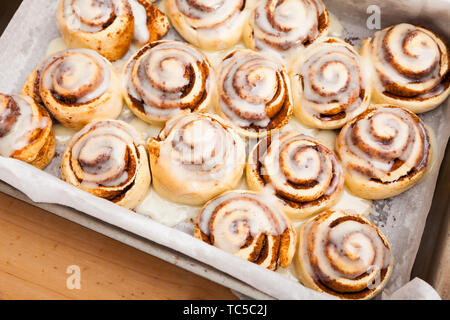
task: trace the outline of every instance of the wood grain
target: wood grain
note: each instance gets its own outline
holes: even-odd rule
[[[229,289],[154,257],[47,212],[6,195],[0,193],[0,299],[236,299]],[[70,275],[65,272],[70,265],[79,265],[81,272],[81,290],[66,288],[66,280]]]

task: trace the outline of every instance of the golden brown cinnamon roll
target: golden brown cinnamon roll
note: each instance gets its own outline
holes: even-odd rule
[[[361,215],[348,213],[342,210],[337,211],[329,210],[315,217],[302,225],[298,233],[299,243],[296,259],[297,272],[301,282],[307,287],[345,299],[370,299],[380,292],[389,280],[393,266],[393,259],[387,239],[375,225]]]
[[[408,110],[398,107],[386,105],[374,105],[365,112],[348,123],[343,127],[336,141],[336,147],[344,168],[346,184],[352,193],[360,197],[368,199],[381,199],[394,196],[405,191],[417,183],[429,165],[432,152],[428,133],[421,119]]]
[[[90,123],[72,137],[63,156],[61,167],[61,173],[62,179],[71,184],[94,195],[111,201],[126,208],[133,209],[141,202],[148,192],[151,180],[149,165],[143,137],[131,126],[120,120],[99,120]]]
[[[296,231],[286,216],[262,196],[253,192],[236,190],[225,193],[207,203],[199,214],[194,233],[195,237],[228,252],[274,271],[278,266],[287,267],[292,261],[296,247]]]
[[[235,132],[218,117],[208,114],[184,113],[176,116],[167,121],[158,138],[151,138],[148,142],[148,146],[153,177],[153,187],[162,196],[173,202],[195,205],[201,205],[221,193],[236,187],[243,173],[245,162],[245,146],[239,135]]]
[[[276,55],[288,60],[292,57],[296,56],[301,50],[310,44],[328,35],[330,21],[329,14],[322,0],[263,0],[259,4],[252,12],[249,19],[244,28],[244,33],[243,38],[248,48],[259,51],[262,50],[274,53]]]
[[[242,29],[248,14],[245,0],[213,0],[209,1],[201,0],[167,0],[167,13],[174,27],[183,38],[192,44],[202,49],[209,50],[219,50],[228,48],[234,45],[241,39]]]
[[[158,40],[168,32],[169,28],[168,20],[160,10],[147,0],[60,0],[57,15],[58,24],[64,40],[69,48],[86,48],[95,50],[108,59],[112,61],[119,59],[125,55],[133,40],[143,45],[148,42]]]
[[[28,163],[40,169],[46,167],[53,157],[55,152],[55,140],[50,117],[45,109],[34,101],[29,97],[20,95],[8,95],[0,94],[0,156],[9,157],[17,159]]]
[[[21,93],[34,98],[39,103],[43,103],[56,119],[67,127],[78,129],[95,119],[116,119],[122,110],[122,97],[119,77],[110,62],[93,50],[85,49],[71,49],[58,52],[46,58],[41,64],[28,78]]]
[[[324,129],[333,129],[340,128],[348,121],[367,109],[370,101],[370,78],[366,64],[352,46],[336,38],[328,38],[321,42],[316,42],[300,53],[291,67],[290,74],[294,105],[294,114],[298,120],[310,127]]]
[[[254,147],[249,156],[246,168],[247,183],[250,189],[258,191],[267,186],[273,188],[276,198],[280,200],[284,211],[291,219],[302,219],[326,209],[330,207],[337,202],[342,192],[344,180],[342,169],[334,153],[328,148],[311,137],[294,132],[288,132],[272,136],[262,140]]]
[[[220,67],[218,82],[218,93],[216,101],[216,110],[223,117],[230,121],[241,135],[252,137],[266,136],[271,130],[280,128],[287,123],[292,113],[292,100],[289,79],[283,67],[276,62],[250,50],[242,49],[232,52],[224,58]]]
[[[144,47],[132,57],[124,69],[123,86],[125,87],[124,98],[132,112],[144,121],[151,123],[163,123],[183,110],[195,112],[206,112],[216,91],[214,72],[208,60],[200,51],[185,43],[177,41],[157,41]]]
[[[373,87],[372,100],[377,103],[384,103],[402,106],[415,113],[425,112],[433,109],[442,103],[450,94],[449,47],[442,38],[430,31],[421,27],[404,23],[384,29],[375,33],[373,38],[369,38],[363,41],[362,54],[370,59],[373,69]]]

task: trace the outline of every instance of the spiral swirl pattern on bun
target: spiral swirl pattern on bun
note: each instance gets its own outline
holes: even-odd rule
[[[325,129],[333,129],[340,128],[351,119],[366,110],[370,101],[370,79],[367,74],[370,70],[356,51],[348,44],[336,38],[328,38],[322,42],[316,42],[304,50],[296,59],[291,68],[290,73],[294,104],[294,113],[297,119],[311,127]]]
[[[126,88],[125,99],[128,105],[135,115],[147,122],[154,123],[162,123],[183,110],[195,112],[203,112],[207,110],[215,93],[215,76],[209,61],[200,51],[189,45],[178,41],[158,41],[145,46],[131,58],[124,70],[124,84]]]
[[[411,112],[403,108],[386,105],[374,105],[365,112],[348,123],[343,127],[337,139],[337,150],[344,167],[346,179],[346,184],[355,195],[369,199],[381,199],[394,196],[405,191],[417,183],[424,173],[430,162],[431,153],[430,138],[422,120]]]
[[[29,97],[18,95],[10,95],[0,94],[0,156],[11,157],[28,163],[42,170],[50,162],[54,155],[55,151],[55,140],[50,117],[43,107],[39,105]]]
[[[225,193],[207,203],[200,213],[195,228],[195,237],[226,251],[271,270],[275,270],[278,266],[287,267],[291,262],[295,253],[296,241],[296,233],[294,228],[287,218],[276,207],[269,203],[261,196],[253,192],[236,190]]]
[[[220,118],[210,114],[188,113],[182,113],[168,120],[158,138],[151,138],[148,142],[148,146],[153,177],[153,186],[158,193],[169,200],[174,202],[195,205],[202,205],[207,201],[221,193],[236,187],[242,175],[245,164],[245,144],[235,131],[223,122]]]
[[[148,160],[142,136],[132,127],[123,121],[115,120],[101,120],[90,123],[72,137],[63,156],[61,167],[61,177],[67,182],[94,195],[103,198],[130,209],[135,208],[143,199],[146,195],[150,185],[151,179]]]
[[[373,74],[373,100],[377,103],[387,103],[402,106],[416,113],[426,112],[440,105],[450,95],[449,48],[442,38],[427,29],[403,23],[385,29],[375,33],[373,38],[365,39],[362,46],[362,54],[370,59],[374,69]]]
[[[276,196],[280,201],[285,212],[291,219],[302,219],[326,209],[336,203],[342,192],[344,179],[342,169],[333,151],[312,138],[295,132],[289,132],[269,137],[260,141],[250,153],[246,169],[247,182],[250,189],[258,191],[268,185],[272,188]]]
[[[292,113],[292,100],[289,80],[287,74],[282,66],[276,62],[250,50],[235,50],[224,58],[220,67],[218,83],[218,95],[216,109],[219,114],[233,123],[241,135],[255,137],[267,135],[271,130],[280,128],[287,123]]]
[[[243,26],[248,15],[246,7],[247,0],[167,0],[166,4],[169,18],[175,28],[185,40],[196,46],[206,50],[219,50],[229,48],[238,42],[241,38]]]
[[[308,287],[323,292],[345,299],[370,299],[380,292],[387,282],[391,274],[393,266],[393,259],[388,242],[385,237],[377,227],[361,215],[351,214],[344,211],[334,211],[330,210],[319,215],[302,225],[299,231],[299,242],[296,266],[301,282]]]
[[[95,119],[117,118],[122,108],[122,97],[120,87],[120,81],[118,76],[110,63],[96,52],[88,49],[70,49],[58,52],[46,58],[36,70],[29,76],[23,89],[22,93],[32,97],[39,103],[43,103],[56,119],[67,127],[78,129]]]
[[[321,0],[263,0],[259,4],[252,12],[248,21],[244,29],[244,40],[248,48],[259,51],[262,50],[275,52],[283,58],[289,58],[294,56],[300,52],[303,48],[320,39],[328,35],[329,23],[329,14],[325,6]]]

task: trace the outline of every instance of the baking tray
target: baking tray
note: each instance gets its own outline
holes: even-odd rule
[[[76,223],[145,252],[201,276],[255,299],[272,299],[274,298],[229,275],[176,251],[160,245],[74,209],[60,205],[40,203],[35,203],[24,194],[5,183],[0,181],[0,192],[4,193]],[[443,299],[450,299],[450,243],[449,239],[450,229],[449,217],[450,209],[449,205],[450,187],[450,148],[447,148],[445,157],[442,163],[434,197],[430,212],[412,273],[412,277],[418,276],[428,282],[436,289]],[[10,1],[7,6],[13,7],[12,2],[18,3],[22,1]],[[5,10],[1,14],[4,21]],[[0,24],[0,33],[4,30]]]

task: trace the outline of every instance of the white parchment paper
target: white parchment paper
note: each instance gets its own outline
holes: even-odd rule
[[[35,202],[55,203],[71,207],[91,215],[99,219],[190,256],[225,272],[276,298],[283,299],[331,299],[331,296],[321,294],[304,287],[295,281],[229,254],[212,246],[206,244],[181,231],[162,225],[148,218],[91,195],[70,185],[51,175],[19,161],[0,157],[0,179],[26,194]],[[420,242],[426,219],[431,203],[439,168],[450,133],[450,109],[448,99],[441,107],[420,116],[435,135],[434,159],[431,169],[421,183],[399,196],[389,199],[375,202],[369,218],[381,228],[390,242],[396,262],[392,276],[383,294],[383,298],[405,299],[424,298],[435,299],[439,297],[433,289],[418,279],[410,282],[410,274]],[[0,40],[0,93],[18,93],[28,75],[44,57],[49,41],[59,36],[55,16],[57,0],[25,0]],[[372,35],[375,30],[368,30],[366,26],[368,5],[378,4],[381,10],[381,27],[403,22],[420,24],[436,31],[450,41],[450,31],[448,27],[450,11],[450,0],[387,0],[383,1],[368,0],[324,0],[327,6],[338,18],[345,28],[347,37],[357,46],[364,37]]]

